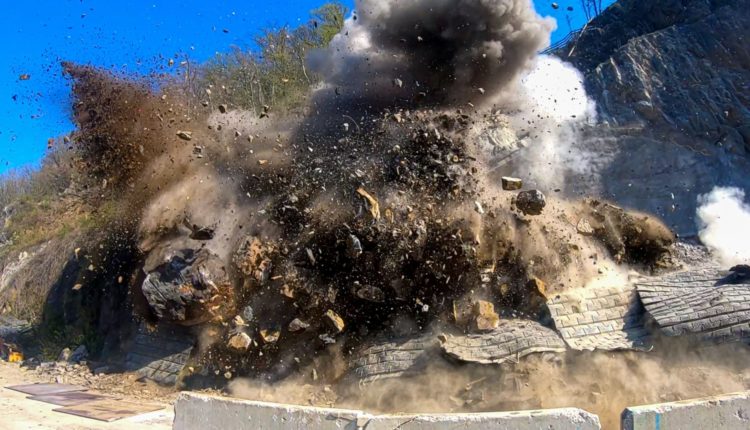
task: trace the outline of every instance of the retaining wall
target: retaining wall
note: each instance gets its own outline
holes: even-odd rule
[[[627,408],[622,414],[622,430],[671,430],[700,429],[723,430],[745,430],[750,429],[750,392],[745,392],[678,402],[632,407]]]
[[[502,429],[525,430],[601,430],[598,417],[582,410],[573,408],[531,411],[472,414],[379,415],[372,415],[358,410],[331,409],[286,405],[222,398],[190,393],[181,393],[175,405],[174,430],[224,430],[243,429],[266,430],[295,429],[328,430],[391,430],[397,428],[401,430],[453,429],[470,430]]]
[[[453,429],[470,430],[501,429],[524,430],[601,430],[598,416],[579,409],[570,408],[529,411],[468,414],[375,415],[356,410],[332,409],[249,401],[191,393],[181,393],[175,405],[174,430],[223,430],[244,429],[267,430],[293,429],[330,430],[391,430],[397,428],[401,430]],[[723,430],[750,430],[750,391],[744,392],[678,402],[631,407],[622,412],[622,430],[679,430],[700,429]]]

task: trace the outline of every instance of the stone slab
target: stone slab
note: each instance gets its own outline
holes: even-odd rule
[[[543,326],[536,321],[524,320],[501,320],[498,328],[488,333],[455,335],[445,334],[440,336],[443,351],[451,357],[461,361],[485,364],[502,364],[508,362],[516,362],[520,359],[530,354],[547,352],[556,353],[566,352],[565,343],[555,331]]]
[[[598,417],[579,409],[570,408],[547,410],[469,414],[380,415],[368,414],[362,411],[352,410],[319,408],[248,401],[210,396],[193,393],[181,393],[175,404],[174,430],[220,430],[250,428],[258,430],[293,429],[329,430],[391,430],[397,428],[401,430],[452,429],[472,430],[497,429],[532,430],[592,430],[601,428]]]
[[[548,300],[547,304],[557,329],[570,348],[577,350],[622,350],[626,349],[645,350],[650,347],[650,334],[644,327],[644,311],[633,286],[614,286],[572,290],[558,295]]]
[[[149,330],[144,324],[139,327],[126,358],[126,368],[130,371],[135,371],[141,376],[154,381],[162,385],[175,386],[179,380],[181,372],[187,363],[194,346],[194,340],[184,328],[171,326],[162,324],[156,331]]]
[[[356,378],[363,384],[369,383],[383,379],[411,376],[421,374],[429,363],[439,357],[439,344],[437,336],[429,334],[415,338],[383,341],[372,344],[355,353],[353,358],[349,364],[351,373]]]
[[[699,399],[669,403],[630,407],[625,410],[622,415],[622,430],[673,430],[696,429],[727,430],[747,430],[750,426],[750,392],[743,392]]]
[[[674,273],[664,276],[644,279],[637,282],[638,293],[647,311],[657,323],[662,333],[668,336],[695,336],[705,340],[719,343],[728,342],[750,342],[750,280],[741,275],[714,267],[704,268]]]

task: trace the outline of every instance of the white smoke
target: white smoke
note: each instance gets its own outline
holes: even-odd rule
[[[558,124],[569,122],[591,121],[596,118],[596,107],[594,101],[588,97],[583,84],[583,76],[574,66],[561,60],[555,56],[541,55],[535,59],[533,69],[524,76],[521,81],[521,88],[528,102],[527,108],[536,113],[541,117],[552,120]]]
[[[741,189],[729,187],[716,187],[709,193],[698,197],[699,206],[697,213],[701,240],[723,264],[729,266],[739,264],[746,264],[750,262],[750,205],[744,202],[745,192]]]
[[[497,105],[504,106],[507,112],[500,127],[491,127],[483,131],[479,139],[489,143],[484,145],[495,154],[495,162],[489,161],[503,174],[522,177],[528,185],[547,191],[566,188],[566,184],[575,176],[590,177],[595,163],[594,154],[581,145],[576,145],[580,140],[581,126],[596,122],[596,103],[586,94],[581,73],[571,65],[553,56],[539,55],[533,61],[530,70],[523,74],[519,85],[515,87],[511,97],[506,92],[498,96]]]

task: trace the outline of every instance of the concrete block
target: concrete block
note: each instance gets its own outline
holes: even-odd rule
[[[700,429],[723,430],[746,430],[750,428],[750,392],[745,392],[678,402],[632,407],[626,408],[622,415],[622,430],[671,430]]]
[[[395,428],[402,430],[450,429],[475,430],[495,429],[534,430],[599,430],[601,427],[597,416],[575,408],[531,411],[467,414],[384,415],[374,415],[356,410],[332,409],[276,404],[208,396],[194,393],[181,393],[175,404],[174,430],[221,430],[244,429],[266,430],[289,429],[334,430],[391,430]]]

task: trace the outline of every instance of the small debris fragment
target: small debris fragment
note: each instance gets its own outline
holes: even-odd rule
[[[190,131],[178,131],[176,134],[180,139],[188,141],[192,140],[192,132]]]
[[[363,300],[378,303],[383,303],[385,300],[385,295],[383,291],[379,288],[374,286],[360,286],[355,288],[355,295],[359,298]]]
[[[304,322],[298,318],[296,318],[290,322],[288,326],[288,330],[291,332],[299,332],[304,330],[310,327],[310,325],[309,324]]]
[[[228,343],[229,347],[235,350],[243,352],[247,351],[250,347],[252,343],[252,340],[248,334],[241,332],[231,337]]]
[[[338,333],[343,332],[345,328],[345,324],[343,319],[336,313],[332,310],[329,309],[324,315],[326,322],[330,327]]]
[[[294,299],[295,297],[294,291],[288,284],[284,284],[281,288],[280,293],[284,296],[290,299]]]
[[[509,191],[513,191],[520,190],[523,186],[523,182],[521,179],[510,177],[502,177],[502,186],[503,190]]]
[[[357,189],[357,193],[365,199],[369,205],[369,210],[374,220],[380,220],[380,212],[379,203],[377,199],[376,199],[366,191],[362,188]]]
[[[583,218],[581,218],[576,226],[578,233],[584,236],[591,236],[595,233],[593,228],[587,219]]]
[[[494,308],[494,304],[483,300],[475,301],[474,308],[474,312],[476,328],[479,331],[489,331],[493,330],[499,326],[500,319]]]
[[[322,334],[317,337],[326,344],[328,345],[331,344],[335,344],[336,342],[336,340],[328,334],[326,333]]]
[[[262,339],[266,344],[270,344],[275,343],[279,340],[281,334],[279,330],[274,328],[260,329],[260,335]]]
[[[244,319],[244,321],[249,322],[251,322],[254,318],[254,312],[252,307],[250,306],[246,306],[243,310],[242,315]]]
[[[312,250],[308,248],[306,248],[306,254],[311,264],[311,265],[315,266],[316,262],[316,259]]]
[[[227,113],[227,105],[223,104],[220,104],[218,107],[219,112],[223,114]]]
[[[363,253],[363,249],[360,240],[354,235],[350,234],[347,239],[347,253],[350,258],[355,259],[359,257]]]
[[[547,301],[547,288],[545,283],[541,280],[533,276],[528,283],[529,290],[533,292],[537,293],[542,296]]]
[[[240,315],[236,315],[233,320],[233,324],[237,327],[242,327],[247,326],[247,325],[244,320]]]

